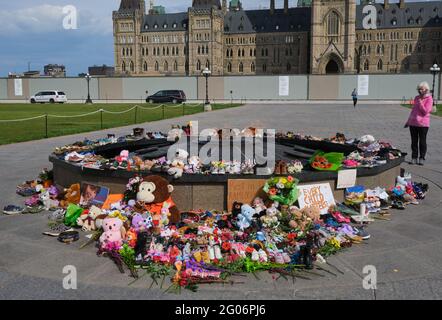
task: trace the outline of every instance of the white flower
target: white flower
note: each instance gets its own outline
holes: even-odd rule
[[[280,182],[275,186],[279,189],[284,189],[284,184]]]

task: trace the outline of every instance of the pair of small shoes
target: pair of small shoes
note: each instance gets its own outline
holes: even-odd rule
[[[392,202],[392,208],[398,209],[400,210],[404,210],[405,208],[405,207],[403,202],[399,200],[396,200]]]
[[[54,237],[58,237],[61,233],[66,232],[73,231],[75,230],[71,228],[62,223],[54,223],[49,226],[49,230],[45,232],[42,233],[45,235],[46,235]]]
[[[355,230],[357,236],[361,238],[362,240],[366,240],[370,239],[371,235],[366,231],[365,231],[363,227],[354,228],[356,227],[352,228]]]
[[[23,213],[25,209],[22,207],[14,205],[8,205],[4,207],[3,212],[4,214],[9,215],[13,215]]]
[[[286,162],[282,160],[279,160],[276,162],[274,174],[279,175],[286,175],[288,172],[288,167]]]

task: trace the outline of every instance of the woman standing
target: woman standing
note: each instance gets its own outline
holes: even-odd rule
[[[352,95],[353,103],[354,104],[354,108],[356,108],[357,103],[358,99],[358,96],[356,88],[354,88],[354,89],[351,95]]]
[[[413,107],[405,127],[409,127],[411,136],[412,146],[411,144],[412,152],[412,160],[410,164],[415,164],[424,165],[427,148],[426,139],[430,124],[430,115],[433,105],[433,100],[429,90],[429,86],[427,82],[421,82],[417,88],[419,94],[415,98]]]

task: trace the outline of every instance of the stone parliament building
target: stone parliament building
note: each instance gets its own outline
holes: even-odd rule
[[[151,10],[147,14],[145,0],[121,0],[120,9],[113,12],[114,39],[116,74],[131,76],[198,76],[207,66],[215,76],[295,74],[341,74],[412,73],[427,72],[432,64],[442,62],[442,1],[412,2],[401,0],[396,3],[385,0],[380,3],[362,0],[362,4],[356,4],[356,0],[298,0],[298,7],[290,8],[288,0],[283,0],[283,8],[277,8],[276,0],[270,0],[270,9],[245,10],[239,0],[232,0],[227,6],[227,0],[193,0],[187,12],[164,14]],[[364,8],[368,5],[374,6],[376,22],[370,20],[372,28],[364,28],[363,23],[366,13]]]

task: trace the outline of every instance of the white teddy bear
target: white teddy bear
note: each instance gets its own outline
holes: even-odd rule
[[[188,160],[189,154],[186,150],[181,149],[177,149],[175,153],[175,157],[170,161],[170,168],[168,171],[168,175],[173,175],[175,179],[182,177],[184,170]]]

